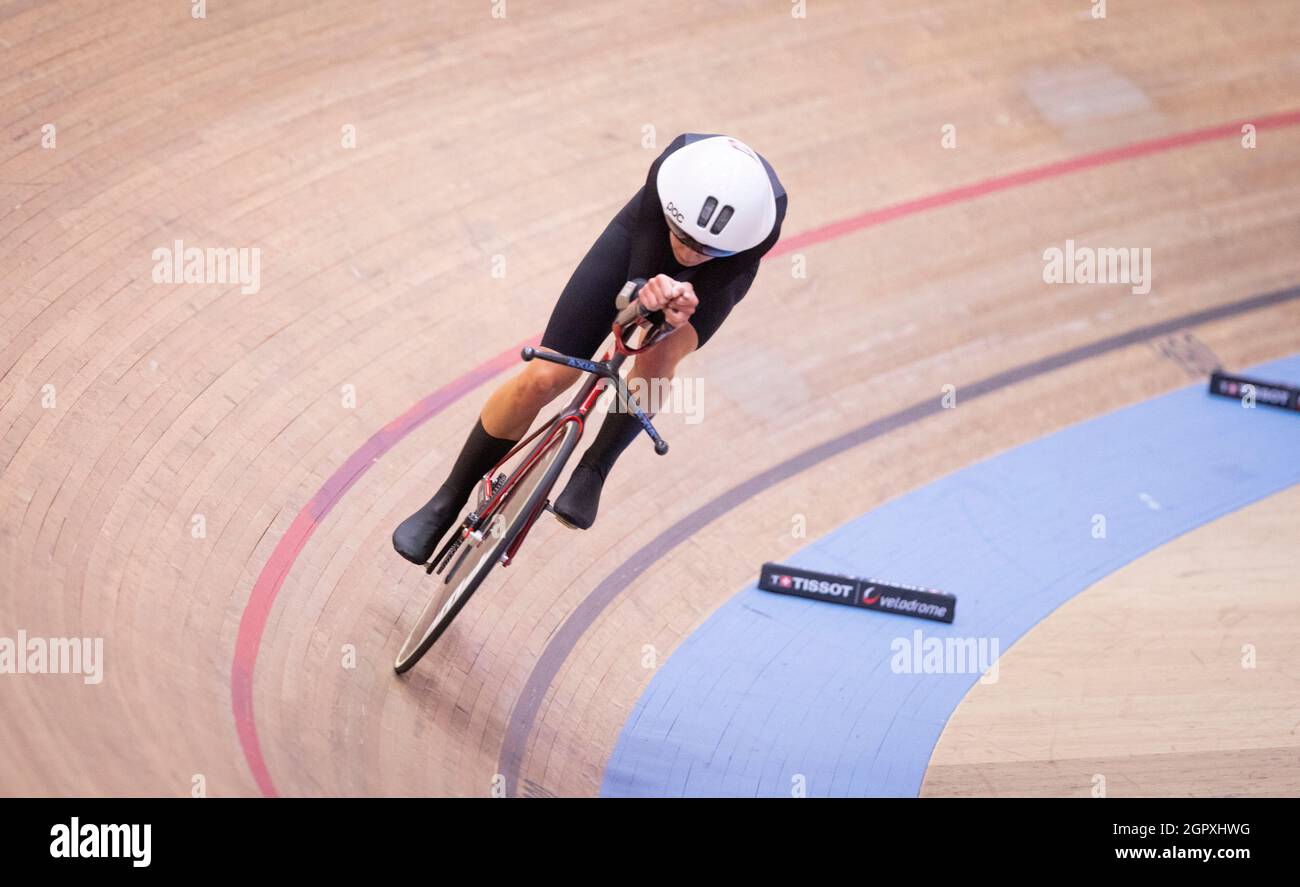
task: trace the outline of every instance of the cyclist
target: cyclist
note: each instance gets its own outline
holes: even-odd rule
[[[637,298],[649,310],[661,310],[677,331],[637,358],[628,380],[671,379],[680,359],[705,344],[752,285],[762,256],[777,242],[788,203],[785,190],[768,162],[742,142],[725,136],[689,134],[679,135],[651,165],[645,183],[604,230],[578,266],[555,305],[541,341],[542,348],[570,356],[594,357],[609,333],[616,312],[612,297],[628,279],[647,279]],[[404,558],[420,565],[427,562],[460,513],[481,477],[493,468],[526,433],[541,409],[579,379],[580,370],[549,362],[532,361],[490,396],[444,484],[424,506],[400,524],[393,534],[393,546]],[[552,507],[564,522],[584,530],[594,523],[602,486],[617,458],[643,429],[631,414],[611,410]]]

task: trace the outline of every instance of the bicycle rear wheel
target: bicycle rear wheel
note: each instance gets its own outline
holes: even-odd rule
[[[399,652],[394,667],[399,674],[407,671],[431,648],[517,537],[540,510],[578,442],[580,430],[576,422],[564,422],[561,430],[547,438],[541,453],[505,494],[505,498],[495,512],[481,539],[472,535],[464,541],[442,583],[436,586],[436,590]],[[498,537],[489,530],[493,525],[506,528]]]

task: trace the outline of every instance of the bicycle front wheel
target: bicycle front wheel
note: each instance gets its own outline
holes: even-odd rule
[[[479,540],[473,534],[463,542],[448,571],[402,646],[395,663],[397,673],[406,672],[431,648],[496,564],[541,508],[577,444],[580,433],[577,423],[565,421],[562,430],[548,437],[536,459],[515,471],[524,473],[514,481]]]

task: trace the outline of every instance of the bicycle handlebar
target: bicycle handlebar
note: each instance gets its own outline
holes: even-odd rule
[[[627,282],[614,300],[618,313],[613,324],[617,348],[623,354],[634,355],[642,353],[667,336],[676,331],[676,327],[667,321],[665,313],[662,309],[650,311],[638,299],[639,291],[646,283],[645,279],[637,278]],[[632,348],[626,344],[636,327],[645,327],[646,331],[639,346]]]
[[[618,313],[614,322],[615,350],[621,355],[634,355],[642,353],[676,330],[674,325],[667,323],[663,310],[649,311],[636,298],[646,280],[634,279],[626,283],[616,298],[615,303]],[[537,359],[562,364],[605,378],[614,384],[619,399],[625,408],[637,418],[647,435],[651,437],[657,455],[665,455],[670,448],[654,428],[651,418],[639,408],[617,372],[618,362],[596,361],[548,352],[531,346],[521,349],[521,357],[525,362]],[[638,327],[645,327],[646,331],[639,346],[632,348],[625,343]]]
[[[646,282],[639,278],[628,281],[615,299],[615,305],[619,312],[615,319],[615,323],[621,327],[625,327],[632,323],[646,322],[652,324],[662,323],[664,319],[662,311],[649,312],[640,302],[638,298],[640,289]]]

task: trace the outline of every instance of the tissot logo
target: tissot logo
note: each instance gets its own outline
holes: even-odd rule
[[[1286,405],[1290,398],[1290,393],[1283,389],[1264,386],[1257,387],[1257,399],[1262,402],[1278,405]]]
[[[773,574],[773,578],[778,585],[783,588],[792,588],[800,591],[839,598],[849,597],[855,588],[852,584],[839,583],[782,574]]]

